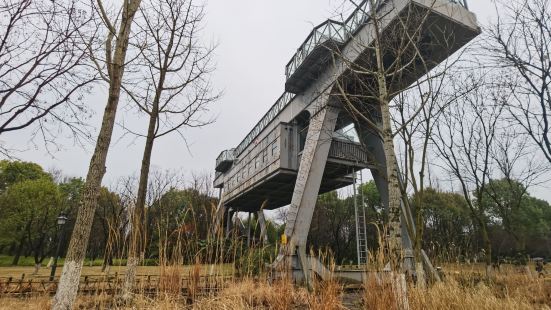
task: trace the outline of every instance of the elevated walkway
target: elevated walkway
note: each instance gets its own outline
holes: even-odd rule
[[[224,177],[220,174],[215,181],[215,188],[226,188],[225,205],[236,211],[251,212],[258,211],[265,201],[264,208],[270,210],[288,205],[291,200],[295,184],[302,152],[296,152],[296,148],[285,145],[281,146],[279,157],[265,162],[256,159],[250,162],[257,163],[255,168],[245,170],[240,174],[226,180],[236,185],[239,176],[243,181],[235,188],[230,184],[223,183]],[[323,181],[321,185],[320,193],[324,193],[353,184],[353,171],[374,167],[373,161],[359,143],[338,139],[333,139],[331,145],[327,162],[325,167]],[[263,156],[263,151],[257,156]],[[280,152],[287,153],[282,156]],[[289,159],[292,155],[295,159]],[[282,157],[286,159],[282,161]]]

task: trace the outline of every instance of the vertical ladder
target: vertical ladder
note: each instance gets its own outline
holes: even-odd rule
[[[363,184],[362,179],[362,175],[361,171],[354,171],[353,176],[353,188],[354,202],[355,214],[356,234],[357,252],[358,266],[366,266],[368,262],[367,230],[365,209],[366,205],[361,186]],[[360,182],[359,185],[357,184],[358,174],[359,173]],[[358,190],[357,185],[359,188],[359,196],[358,194]],[[357,203],[359,199],[360,203]]]

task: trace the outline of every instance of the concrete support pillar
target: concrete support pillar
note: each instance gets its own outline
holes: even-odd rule
[[[226,224],[225,231],[226,229],[225,236],[227,237],[229,236],[233,227],[233,218],[235,213],[232,209],[228,209],[226,217]]]
[[[252,213],[250,212],[248,212],[247,227],[247,245],[249,248],[252,244],[251,240],[252,241],[251,237],[252,233]]]
[[[224,205],[225,201],[224,202],[224,197],[221,192],[218,205],[216,211],[214,215],[214,225],[212,228],[212,232],[214,236],[216,236],[223,232],[224,221],[227,210],[226,206]]]
[[[268,240],[267,233],[267,229],[266,222],[263,210],[262,209],[258,211],[257,210],[257,215],[258,221],[260,228],[260,239],[263,244],[267,244]]]
[[[298,174],[289,211],[287,217],[285,233],[289,240],[285,254],[293,256],[297,255],[299,267],[302,272],[302,276],[307,285],[309,282],[309,261],[306,256],[306,242],[325,167],[329,152],[335,126],[340,109],[332,106],[326,106],[311,117],[304,149],[301,157]]]

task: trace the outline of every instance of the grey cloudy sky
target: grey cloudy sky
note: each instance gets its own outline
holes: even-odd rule
[[[188,147],[177,135],[166,137],[156,142],[152,163],[156,169],[179,169],[185,174],[213,172],[215,159],[221,150],[235,147],[283,92],[284,88],[284,69],[286,64],[314,26],[338,12],[343,0],[210,0],[206,8],[205,41],[217,42],[216,57],[217,69],[212,77],[215,88],[223,91],[224,95],[212,110],[217,119],[216,123],[207,127],[186,132]],[[71,176],[85,176],[93,147],[89,145],[85,149],[73,145],[70,139],[59,138],[65,149],[54,153],[55,158],[47,154],[42,146],[26,145],[31,131],[24,131],[3,137],[8,146],[27,151],[16,154],[20,159],[37,162],[46,168],[56,168]],[[123,133],[119,127],[114,134],[114,144],[109,154],[104,184],[110,185],[120,177],[136,173],[140,165],[143,141],[126,138],[119,139]],[[470,0],[470,9],[477,14],[482,25],[495,15],[490,0]],[[107,95],[105,90],[98,88],[89,98],[89,104],[97,113],[91,121],[93,126],[98,127]],[[548,188],[538,188],[533,191],[539,197],[551,200]]]

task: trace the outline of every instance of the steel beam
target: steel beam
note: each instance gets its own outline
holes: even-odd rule
[[[260,239],[263,244],[267,244],[268,240],[267,235],[267,227],[263,209],[257,211],[257,215],[258,221],[260,228]]]
[[[285,233],[289,240],[287,248],[287,254],[293,256],[298,254],[298,258],[306,284],[309,284],[309,275],[307,271],[310,269],[306,255],[306,242],[321,183],[331,144],[332,137],[340,109],[332,106],[324,106],[319,112],[312,116],[308,130],[305,146],[302,154],[296,183],[290,207],[287,218]]]

